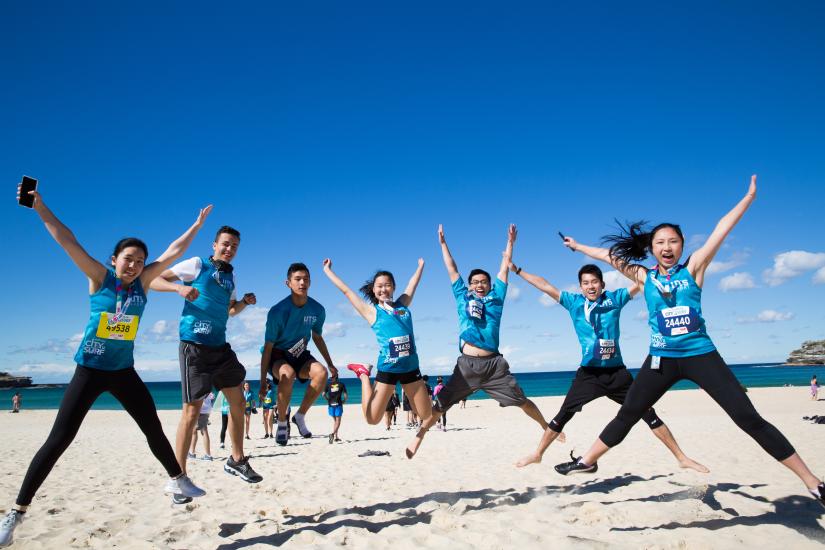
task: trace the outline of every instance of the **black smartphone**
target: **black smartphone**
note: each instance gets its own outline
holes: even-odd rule
[[[28,193],[37,189],[37,180],[23,175],[20,190],[19,205],[29,208],[33,208],[34,197]]]

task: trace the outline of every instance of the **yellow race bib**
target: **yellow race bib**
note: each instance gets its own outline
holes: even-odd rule
[[[103,339],[122,340],[131,341],[135,339],[138,329],[139,319],[139,315],[122,315],[119,322],[112,322],[110,317],[115,315],[107,312],[100,313],[100,319],[96,334],[96,337]]]

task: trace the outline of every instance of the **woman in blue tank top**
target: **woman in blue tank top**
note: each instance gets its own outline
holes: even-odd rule
[[[74,235],[47,207],[38,192],[34,191],[34,209],[44,223],[47,230],[88,279],[91,310],[90,318],[75,358],[77,365],[73,378],[67,387],[50,434],[31,462],[12,510],[3,522],[0,532],[0,547],[11,543],[14,528],[20,523],[35,494],[59,458],[73,440],[85,416],[97,398],[104,392],[110,392],[136,422],[146,437],[151,450],[170,476],[164,491],[185,498],[201,496],[206,493],[197,487],[183,474],[171,446],[165,436],[150,393],[134,369],[134,341],[146,302],[146,291],[151,281],[184,253],[211,210],[211,206],[201,210],[196,222],[154,262],[144,266],[148,254],[146,245],[137,238],[126,238],[118,242],[107,265],[103,265],[88,254],[76,239]]]
[[[676,382],[683,379],[691,380],[707,392],[725,411],[738,426],[749,435],[769,454],[796,474],[819,501],[825,505],[825,485],[814,475],[781,432],[758,414],[742,387],[717,351],[707,332],[701,309],[701,295],[706,270],[728,235],[756,197],[756,178],[754,174],[747,193],[734,208],[721,219],[705,243],[682,264],[684,239],[679,225],[663,223],[646,232],[642,223],[631,224],[618,235],[608,236],[604,241],[612,245],[609,250],[581,245],[570,238],[565,238],[566,245],[591,257],[607,262],[644,289],[651,332],[650,352],[637,376],[619,412],[584,456],[570,462],[557,465],[556,470],[561,473],[596,471],[598,458],[622,441],[635,423]],[[649,269],[635,262],[644,260],[649,254],[655,258],[656,264]]]
[[[355,372],[362,384],[362,409],[367,422],[374,425],[380,422],[397,383],[401,384],[414,409],[423,422],[432,415],[432,404],[420,371],[414,336],[411,313],[409,308],[424,269],[424,259],[419,259],[417,268],[402,295],[394,301],[395,283],[393,275],[387,271],[379,271],[359,289],[368,302],[364,301],[333,272],[331,260],[326,259],[323,264],[325,273],[339,290],[343,292],[355,309],[369,324],[376,336],[379,347],[375,385],[371,386],[369,378],[371,367],[359,364],[348,365],[349,369]]]

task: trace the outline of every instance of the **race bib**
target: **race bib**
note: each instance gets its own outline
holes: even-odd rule
[[[483,301],[472,299],[468,301],[466,310],[469,317],[473,319],[484,320],[485,308]]]
[[[388,340],[389,347],[389,357],[391,361],[396,361],[401,358],[410,356],[413,350],[412,346],[412,342],[409,335],[391,338]]]
[[[303,338],[300,340],[289,349],[287,351],[290,355],[296,358],[300,357],[300,356],[306,349],[306,343]]]
[[[694,309],[688,306],[678,306],[663,309],[657,313],[657,317],[659,332],[665,336],[678,336],[698,331],[700,327],[698,312]]]
[[[598,352],[597,354],[599,359],[606,361],[614,358],[616,354],[616,349],[615,340],[611,339],[598,339]]]
[[[103,312],[100,315],[100,319],[96,333],[96,337],[101,339],[122,340],[131,341],[135,339],[138,329],[139,319],[139,315],[121,315],[119,321],[115,322],[113,318],[114,314]]]

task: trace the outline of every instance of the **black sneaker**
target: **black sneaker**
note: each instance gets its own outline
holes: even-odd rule
[[[180,494],[172,494],[172,503],[176,505],[180,505],[185,504],[192,502],[193,498]]]
[[[810,491],[813,496],[825,507],[825,483],[820,483],[816,489]]]
[[[231,455],[224,464],[224,471],[230,474],[238,476],[245,481],[251,483],[259,483],[263,478],[252,469],[248,462],[248,457],[244,457],[242,461],[239,462],[234,460],[234,459]]]
[[[567,475],[573,473],[595,473],[598,469],[597,463],[588,466],[581,462],[581,457],[574,457],[572,451],[570,453],[571,461],[559,464],[553,467],[560,475]]]

